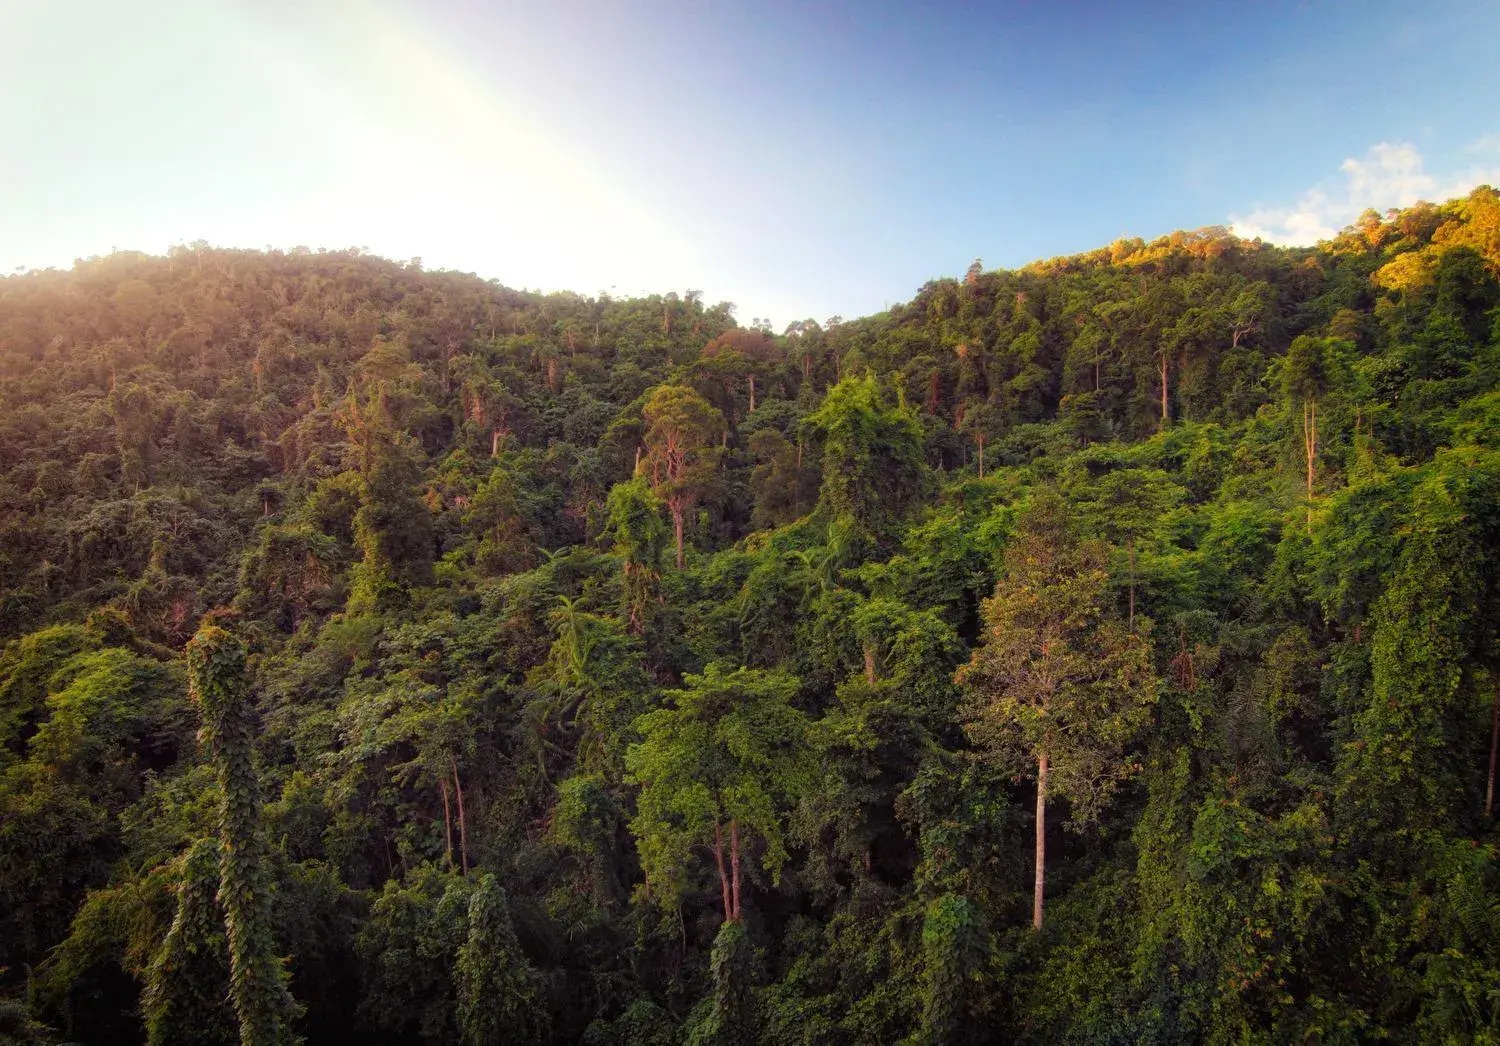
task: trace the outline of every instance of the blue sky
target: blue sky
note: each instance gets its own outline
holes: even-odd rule
[[[1474,0],[1212,3],[766,3],[411,0],[114,0],[0,0],[0,270],[58,265],[115,248],[155,251],[197,239],[237,246],[351,246],[478,273],[516,286],[616,293],[693,288],[738,303],[741,320],[863,315],[909,297],[927,278],[961,273],[975,256],[996,267],[1211,223],[1283,241],[1311,241],[1344,225],[1366,206],[1386,207],[1500,182],[1500,5]]]

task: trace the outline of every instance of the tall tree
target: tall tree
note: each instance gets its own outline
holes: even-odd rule
[[[1316,478],[1316,465],[1319,448],[1319,402],[1330,388],[1334,357],[1342,343],[1335,340],[1301,335],[1294,340],[1283,363],[1282,388],[1291,405],[1301,409],[1302,421],[1301,425],[1307,504],[1307,520],[1310,527]]]
[[[1097,478],[1086,475],[1078,478],[1073,495],[1080,515],[1087,524],[1109,540],[1125,547],[1127,555],[1128,627],[1132,635],[1135,630],[1138,545],[1156,529],[1163,515],[1181,501],[1184,492],[1164,471],[1157,469],[1126,468],[1113,470]]]
[[[985,478],[985,448],[990,439],[1000,432],[1004,421],[1003,413],[991,400],[981,400],[964,405],[961,427],[974,439],[977,455],[978,477]]]
[[[1036,852],[1033,927],[1043,924],[1047,799],[1053,794],[1071,801],[1074,824],[1090,823],[1117,784],[1135,769],[1125,750],[1150,713],[1157,692],[1148,643],[1105,618],[1100,605],[1107,585],[1106,548],[1097,541],[1079,543],[1069,532],[1063,501],[1051,491],[1037,491],[1004,558],[1004,575],[983,607],[984,642],[955,676],[968,693],[964,714],[967,731],[988,755],[1005,761],[1030,760],[1036,780]]]
[[[701,675],[685,677],[686,688],[666,693],[668,704],[641,717],[636,724],[642,739],[627,752],[629,779],[641,789],[633,827],[649,892],[659,903],[671,905],[683,894],[692,849],[708,846],[714,857],[719,881],[724,922],[738,921],[742,915],[742,865],[751,858],[747,849],[758,842],[763,850],[761,860],[776,880],[788,856],[783,835],[788,804],[810,783],[806,717],[791,704],[800,684],[788,674],[740,668],[730,672],[715,662]]]
[[[644,441],[646,453],[639,467],[640,473],[648,476],[653,490],[667,506],[673,521],[677,568],[684,567],[684,524],[686,513],[704,496],[714,481],[719,452],[710,442],[724,429],[724,416],[693,390],[682,386],[669,385],[658,388],[644,406],[643,415],[646,426]]]
[[[291,1029],[299,1011],[287,987],[287,972],[277,953],[271,929],[269,873],[261,823],[260,783],[253,765],[254,727],[245,670],[245,648],[235,637],[217,625],[204,625],[187,647],[190,696],[200,709],[203,736],[212,754],[219,784],[220,901],[224,909],[230,961],[230,993],[239,1022],[241,1046],[279,1046],[296,1041]]]

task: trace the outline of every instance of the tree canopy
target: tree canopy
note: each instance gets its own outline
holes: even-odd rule
[[[1484,187],[1459,200],[1366,216],[1318,247],[1279,248],[1210,228],[931,283],[878,316],[745,327],[693,290],[636,298],[533,293],[359,253],[175,248],[163,258],[125,252],[0,278],[0,1040],[23,1042],[721,1043],[1500,1042],[1500,838],[1494,822],[1500,724],[1500,194]]]

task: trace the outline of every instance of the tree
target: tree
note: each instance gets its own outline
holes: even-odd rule
[[[458,988],[457,1016],[462,1041],[477,1046],[494,1046],[525,1041],[537,1030],[535,1020],[537,1015],[535,974],[516,941],[507,899],[494,874],[484,874],[469,901],[467,941],[458,949],[455,971]]]
[[[921,1042],[933,1046],[964,1042],[963,1030],[968,982],[985,957],[984,931],[975,905],[964,897],[946,893],[934,899],[925,912],[922,930],[923,966]]]
[[[708,361],[721,356],[725,358],[726,373],[742,373],[746,376],[748,389],[748,413],[754,413],[757,405],[756,384],[757,372],[772,366],[780,360],[777,342],[761,330],[735,328],[716,337],[702,349],[701,358]]]
[[[354,613],[384,610],[400,604],[410,587],[432,582],[433,539],[430,514],[415,490],[420,474],[415,451],[406,440],[378,440],[371,446],[360,489],[360,505],[353,518],[354,538],[363,556],[356,567],[349,604]]]
[[[1294,340],[1287,353],[1281,374],[1283,391],[1292,405],[1302,407],[1302,440],[1305,469],[1308,526],[1311,526],[1313,497],[1315,492],[1316,464],[1319,446],[1318,412],[1319,400],[1330,390],[1332,373],[1338,353],[1347,347],[1347,343],[1301,335]]]
[[[984,454],[986,443],[1001,430],[1004,418],[999,408],[988,399],[964,405],[961,427],[975,440],[977,451],[978,477],[982,479],[985,474]]]
[[[691,851],[699,845],[711,849],[718,873],[724,922],[738,921],[742,914],[742,865],[753,842],[763,846],[762,860],[775,882],[788,856],[784,840],[784,821],[792,799],[810,784],[806,717],[792,705],[799,681],[784,673],[741,668],[731,671],[714,662],[700,675],[688,675],[684,689],[666,692],[667,705],[637,719],[641,741],[626,752],[627,779],[641,790],[631,829],[636,838],[648,892],[660,905],[673,906],[684,892]]]
[[[219,885],[220,847],[216,840],[201,840],[190,848],[181,861],[181,878],[177,887],[176,912],[171,927],[149,966],[141,1000],[148,1046],[168,1046],[173,1043],[216,1044],[232,1042],[236,1034],[233,1018],[224,1004],[229,982],[228,959],[223,917],[215,896]]]
[[[1097,478],[1085,476],[1079,479],[1075,496],[1080,513],[1090,526],[1109,539],[1126,546],[1128,567],[1128,629],[1134,634],[1136,611],[1136,569],[1138,544],[1155,530],[1164,514],[1181,501],[1184,492],[1160,469],[1124,468],[1110,471]]]
[[[205,624],[187,647],[190,695],[201,711],[203,737],[211,750],[219,784],[220,880],[219,898],[224,909],[230,961],[230,993],[239,1022],[242,1046],[278,1046],[295,1041],[291,1027],[299,1012],[287,988],[287,972],[275,949],[270,923],[270,885],[260,819],[260,786],[253,764],[253,725],[245,671],[245,652],[241,643],[221,627]]]
[[[615,538],[615,550],[622,557],[623,579],[622,591],[623,607],[631,634],[642,635],[646,630],[653,607],[661,602],[660,586],[661,582],[660,561],[666,537],[661,515],[661,503],[643,478],[637,477],[611,488],[607,504],[610,528]]]
[[[758,966],[755,949],[742,922],[736,920],[723,923],[715,938],[710,957],[712,984],[711,992],[701,1005],[697,1022],[691,1026],[687,1038],[688,1046],[755,1046],[760,1040],[755,994]]]
[[[757,462],[750,476],[749,485],[754,501],[752,524],[762,527],[772,527],[790,522],[805,513],[816,496],[818,479],[817,470],[804,462],[803,446],[800,440],[794,445],[773,427],[755,431],[749,442],[749,450]]]
[[[805,419],[810,432],[821,441],[823,453],[822,501],[836,520],[848,528],[856,542],[869,541],[881,546],[891,541],[900,522],[921,493],[925,472],[921,451],[923,433],[915,412],[903,405],[890,405],[882,388],[871,374],[861,379],[847,378],[830,390],[817,410]]]
[[[637,473],[648,476],[653,490],[667,506],[673,520],[677,568],[684,568],[684,522],[686,513],[707,493],[714,479],[719,453],[709,442],[724,429],[723,415],[691,388],[669,385],[658,388],[645,405],[643,415],[646,426],[644,441],[646,453]]]
[[[469,937],[469,908],[474,891],[472,881],[424,863],[402,880],[387,879],[361,924],[354,944],[361,959],[363,991],[360,1007],[361,1021],[405,1041],[439,1044],[453,1042],[459,1023],[457,1008],[458,953]]]
[[[1040,930],[1043,918],[1046,806],[1050,793],[1071,801],[1074,824],[1090,823],[1117,784],[1135,769],[1124,750],[1148,717],[1157,692],[1148,644],[1105,618],[1100,605],[1107,581],[1105,548],[1098,542],[1077,542],[1068,531],[1062,499],[1046,490],[1036,492],[1004,557],[1005,572],[992,597],[983,604],[984,642],[955,676],[968,692],[964,713],[967,732],[988,756],[1007,761],[1025,757],[1036,767],[1036,856],[1033,925]]]

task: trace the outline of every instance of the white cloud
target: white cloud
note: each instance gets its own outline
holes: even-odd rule
[[[1381,211],[1394,207],[1408,207],[1422,200],[1438,202],[1464,194],[1478,184],[1500,184],[1500,163],[1494,162],[1493,154],[1500,154],[1500,134],[1485,134],[1464,151],[1483,156],[1483,161],[1440,177],[1428,172],[1420,152],[1410,143],[1381,143],[1371,148],[1362,159],[1348,158],[1341,165],[1342,185],[1318,185],[1305,192],[1295,205],[1284,207],[1259,207],[1244,216],[1230,216],[1231,229],[1239,236],[1290,245],[1308,245],[1331,238],[1369,208]]]

